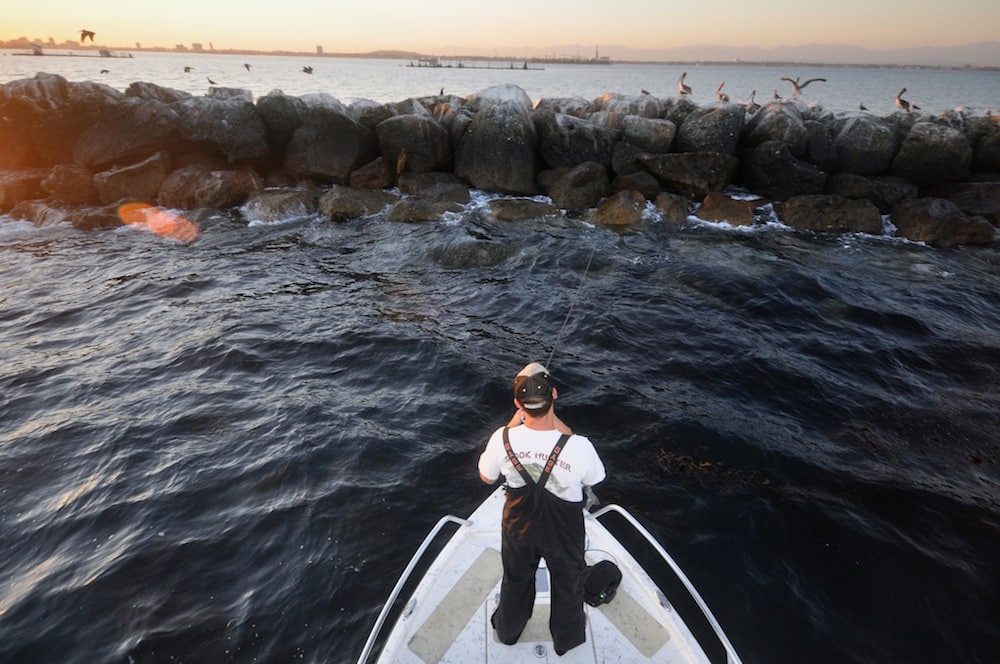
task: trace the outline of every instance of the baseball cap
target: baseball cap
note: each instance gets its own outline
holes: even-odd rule
[[[537,410],[547,408],[552,403],[552,385],[550,376],[547,369],[538,362],[532,362],[524,367],[516,376],[514,382],[514,396],[526,410]]]

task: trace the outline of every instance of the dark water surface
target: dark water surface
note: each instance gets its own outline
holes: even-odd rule
[[[610,472],[598,495],[631,508],[675,555],[723,624],[745,662],[993,662],[1000,640],[1000,247],[937,250],[884,238],[813,236],[770,225],[747,233],[708,224],[670,232],[654,217],[625,235],[573,222],[493,223],[476,207],[433,224],[394,224],[379,217],[343,224],[311,219],[253,227],[236,216],[200,219],[201,238],[187,246],[132,229],[84,233],[60,226],[38,229],[0,219],[0,662],[352,662],[404,562],[441,513],[468,514],[489,491],[476,479],[475,462],[490,432],[509,417],[511,376],[528,360],[547,358],[567,311],[572,311],[552,363],[562,417],[597,443]]]

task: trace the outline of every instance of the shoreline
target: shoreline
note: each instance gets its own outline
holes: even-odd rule
[[[407,51],[383,50],[361,53],[298,51],[281,50],[265,51],[250,49],[183,49],[163,47],[143,47],[85,46],[73,47],[63,44],[42,47],[47,51],[73,51],[94,52],[93,57],[103,57],[95,54],[102,50],[108,50],[116,54],[110,57],[131,57],[130,53],[175,53],[181,55],[258,55],[262,56],[392,60],[415,60],[432,58],[451,61],[457,60],[483,62],[527,62],[533,64],[550,64],[581,65],[605,67],[620,64],[650,66],[719,66],[750,67],[789,67],[804,66],[828,69],[863,69],[973,71],[1000,72],[1000,65],[972,64],[927,64],[818,62],[806,59],[798,60],[779,59],[773,60],[724,60],[702,59],[667,60],[621,59],[603,59],[595,61],[591,58],[575,58],[559,56],[500,56],[427,54]],[[0,44],[0,51],[28,50],[24,52],[2,54],[15,56],[52,57],[63,55],[49,52],[40,55],[30,52],[31,44],[6,42]]]

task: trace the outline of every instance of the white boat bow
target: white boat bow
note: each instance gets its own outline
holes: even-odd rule
[[[709,663],[706,647],[699,642],[663,592],[620,541],[600,521],[608,514],[617,513],[647,542],[686,589],[718,640],[715,650],[724,653],[727,664],[740,664],[740,658],[714,616],[681,569],[645,528],[625,509],[613,504],[591,513],[585,511],[588,565],[609,558],[618,565],[623,577],[613,601],[596,607],[586,605],[587,642],[558,657],[554,651],[548,627],[550,599],[548,573],[543,564],[536,577],[536,600],[533,613],[518,643],[510,647],[497,641],[489,620],[498,599],[502,574],[500,550],[500,522],[505,497],[501,487],[492,493],[467,519],[446,515],[434,527],[409,562],[383,608],[357,662],[366,664],[378,649],[378,664],[523,664],[532,662],[589,663]],[[400,593],[432,544],[448,524],[458,524],[458,528],[427,569],[384,640],[383,629]]]

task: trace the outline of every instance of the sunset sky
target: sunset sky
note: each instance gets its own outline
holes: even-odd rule
[[[505,0],[445,2],[441,0],[376,0],[348,2],[333,0],[182,0],[147,2],[132,0],[27,0],[4,3],[0,39],[77,40],[82,27],[96,32],[96,43],[112,47],[166,47],[197,42],[219,49],[286,50],[312,52],[318,44],[328,53],[398,49],[440,54],[487,54],[571,44],[644,49],[706,44],[771,47],[824,43],[840,43],[879,49],[926,46],[949,46],[1000,39],[1000,3],[996,0],[953,0],[942,4],[896,0],[842,0],[838,2],[803,0],[768,0],[757,4],[739,0]]]

